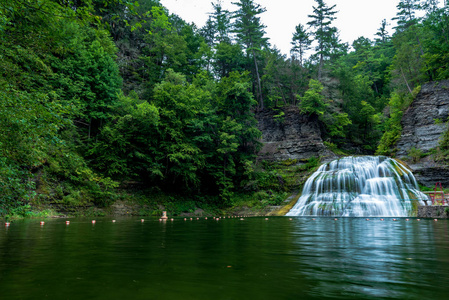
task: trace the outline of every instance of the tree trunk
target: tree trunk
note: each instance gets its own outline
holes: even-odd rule
[[[259,100],[260,106],[263,111],[264,108],[264,103],[262,94],[261,83],[259,71],[256,56],[254,50],[252,50],[253,57],[255,66],[257,80],[259,96]]]
[[[322,77],[322,71],[324,59],[323,58],[323,54],[321,53],[320,55],[320,59],[318,71],[318,81],[320,81],[321,83]]]
[[[410,94],[414,94],[413,93],[408,83],[403,71],[402,67],[399,69],[401,69],[401,73],[404,80],[410,93]]]

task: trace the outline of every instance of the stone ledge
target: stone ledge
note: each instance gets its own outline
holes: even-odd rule
[[[419,206],[418,208],[418,212],[417,217],[419,218],[448,219],[449,217],[449,206],[447,205],[439,205],[435,206]]]

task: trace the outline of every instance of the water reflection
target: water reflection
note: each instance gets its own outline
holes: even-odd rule
[[[446,295],[446,288],[442,285],[441,276],[448,280],[447,272],[438,273],[443,266],[449,271],[448,248],[449,250],[448,225],[446,221],[438,223],[429,220],[419,222],[414,219],[408,222],[403,219],[396,221],[391,219],[366,221],[365,219],[341,219],[337,221],[329,218],[320,220],[305,219],[300,222],[296,222],[297,227],[294,233],[296,246],[291,253],[305,268],[297,271],[318,283],[309,293],[322,297],[346,297],[363,295],[375,298],[420,299],[425,295]],[[441,253],[441,249],[446,249],[445,254]],[[307,226],[307,234],[303,233]]]
[[[108,220],[100,220],[93,226],[89,220],[73,220],[68,227],[61,221],[46,222],[44,228],[34,222],[16,222],[9,228],[0,228],[0,299],[153,299],[156,294],[158,299],[317,299],[329,298],[376,299],[383,298],[406,299],[445,299],[447,295],[446,283],[449,279],[449,221],[391,220],[342,218],[335,222],[333,218],[318,218],[314,221],[310,218],[249,218],[242,221],[236,219],[185,221],[177,219],[173,222],[146,221],[142,224],[139,219],[119,220],[113,224]]]

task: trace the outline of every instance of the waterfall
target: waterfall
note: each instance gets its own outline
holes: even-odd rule
[[[323,165],[306,181],[302,194],[295,206],[288,212],[286,216],[332,216],[365,217],[381,216],[386,217],[402,217],[411,216],[417,209],[417,204],[423,204],[422,200],[426,200],[427,196],[420,191],[415,178],[409,169],[395,160],[382,156],[367,156],[365,157],[345,157]]]

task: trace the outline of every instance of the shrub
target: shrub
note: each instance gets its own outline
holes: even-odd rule
[[[418,162],[424,155],[422,150],[420,149],[415,148],[417,147],[413,147],[409,150],[408,155],[414,163]]]

